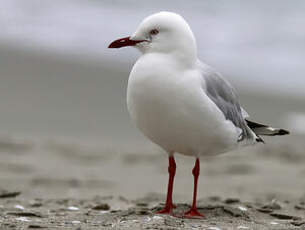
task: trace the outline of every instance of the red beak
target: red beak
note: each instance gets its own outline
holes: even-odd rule
[[[108,47],[109,48],[119,48],[127,46],[134,46],[138,43],[145,41],[146,40],[131,40],[130,37],[126,37],[124,38],[118,39],[112,42]]]

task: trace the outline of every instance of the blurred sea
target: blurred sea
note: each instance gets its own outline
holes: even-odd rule
[[[1,110],[0,133],[4,135],[59,137],[94,138],[105,141],[116,139],[121,141],[144,140],[129,119],[125,103],[125,97],[128,74],[139,53],[132,49],[108,50],[107,45],[113,40],[133,33],[140,21],[149,14],[163,10],[173,11],[182,14],[193,29],[198,43],[200,58],[210,64],[225,76],[237,89],[241,97],[241,102],[255,120],[289,128],[298,133],[305,133],[305,103],[303,99],[305,95],[305,67],[304,63],[305,57],[305,2],[300,0],[291,1],[279,0],[236,0],[174,1],[176,2],[121,0],[112,1],[82,0],[49,1],[31,0],[24,1],[16,0],[2,0],[0,11],[0,106]]]

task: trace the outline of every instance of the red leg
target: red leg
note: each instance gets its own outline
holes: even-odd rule
[[[172,211],[175,206],[173,203],[172,199],[173,187],[174,178],[176,170],[176,165],[175,161],[174,156],[170,156],[169,159],[169,165],[168,169],[169,175],[168,187],[166,203],[164,208],[160,211],[157,212],[157,214],[172,214]]]
[[[193,199],[193,203],[191,209],[184,214],[185,217],[190,218],[197,218],[195,217],[203,218],[204,216],[204,215],[198,212],[196,204],[197,198],[197,189],[198,179],[200,171],[200,162],[198,157],[196,160],[196,161],[195,165],[192,171],[193,177],[194,175],[194,186]]]

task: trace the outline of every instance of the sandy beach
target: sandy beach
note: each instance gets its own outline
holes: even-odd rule
[[[177,155],[177,174],[174,190],[174,199],[178,206],[175,212],[176,217],[171,216],[155,215],[156,211],[161,208],[165,198],[167,178],[167,155],[154,146],[147,144],[143,145],[139,144],[130,146],[109,145],[71,140],[43,140],[10,138],[6,137],[0,140],[1,161],[0,224],[2,229],[29,229],[33,228],[62,229],[211,229],[302,229],[305,224],[304,162],[305,158],[303,151],[304,145],[302,138],[295,137],[291,138],[267,139],[268,144],[247,148],[216,157],[203,159],[201,175],[199,183],[199,210],[205,214],[206,218],[201,220],[184,219],[179,216],[187,209],[191,202],[192,188],[192,178],[191,171],[194,159]]]

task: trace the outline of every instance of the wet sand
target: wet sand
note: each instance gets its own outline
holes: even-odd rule
[[[188,209],[190,205],[183,203],[179,203],[176,208],[173,216],[153,214],[162,207],[159,196],[155,194],[150,194],[140,200],[128,200],[123,197],[115,198],[111,196],[105,197],[98,196],[91,199],[37,199],[31,200],[17,199],[9,199],[1,200],[1,208],[2,214],[0,218],[1,229],[208,229],[212,230],[225,229],[303,229],[305,223],[304,218],[304,201],[289,201],[279,202],[275,199],[270,202],[243,202],[236,198],[224,199],[217,197],[212,197],[199,200],[198,205],[199,211],[205,214],[205,219],[188,219],[179,217],[179,215]],[[113,209],[112,205],[124,207],[124,209]]]
[[[2,138],[0,142],[1,160],[0,225],[2,229],[33,229],[37,228],[54,229],[219,229],[299,229],[305,228],[305,183],[303,179],[305,171],[304,165],[305,159],[303,138],[296,136],[292,138],[279,138],[276,142],[268,138],[269,144],[247,148],[220,156],[202,159],[198,206],[200,211],[205,214],[205,219],[192,220],[181,218],[181,214],[190,207],[192,195],[192,178],[191,171],[194,159],[177,155],[177,172],[174,190],[174,199],[178,205],[174,216],[154,215],[161,208],[165,198],[167,178],[167,155],[152,145],[121,146],[114,150],[114,144],[107,147],[98,143],[67,140],[47,140],[8,138]]]

